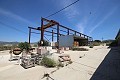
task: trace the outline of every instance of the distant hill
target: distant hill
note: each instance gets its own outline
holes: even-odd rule
[[[20,43],[21,42],[12,42],[0,41],[0,45],[16,45]],[[31,42],[31,44],[37,44],[39,42]]]
[[[20,43],[21,42],[10,42],[0,41],[0,45],[16,45]]]

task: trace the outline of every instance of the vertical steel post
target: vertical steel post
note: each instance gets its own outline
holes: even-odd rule
[[[89,40],[90,43],[90,47],[92,45],[93,39],[92,37],[89,37],[90,41]]]
[[[44,34],[43,23],[43,19],[41,17],[41,38],[40,43],[42,47],[43,44],[43,42],[44,38],[43,40]]]
[[[59,24],[57,24],[57,46],[59,50]]]
[[[84,34],[84,39],[86,37]]]
[[[87,47],[89,43],[89,39],[87,35]]]
[[[31,28],[29,28],[29,43],[30,45],[31,33]]]
[[[80,32],[80,36],[81,38],[81,34]]]
[[[54,33],[52,29],[52,43],[53,41]]]
[[[67,34],[68,33],[67,35],[69,35],[69,29],[68,30]]]
[[[76,32],[75,30],[75,34],[76,36]]]

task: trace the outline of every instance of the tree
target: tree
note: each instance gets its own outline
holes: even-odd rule
[[[42,46],[50,46],[50,43],[48,41],[44,40],[43,41],[43,45]],[[38,46],[41,46],[41,43],[39,42],[38,41]]]
[[[101,40],[94,40],[94,42],[101,42]]]
[[[113,41],[112,42],[110,45],[110,47],[114,47],[118,46],[118,39],[117,39]]]
[[[22,42],[18,44],[18,46],[21,50],[25,49],[26,51],[30,51],[29,50],[31,47],[29,43],[27,42],[22,43],[24,42]]]

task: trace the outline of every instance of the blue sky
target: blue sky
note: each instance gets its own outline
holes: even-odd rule
[[[114,39],[120,27],[120,0],[80,0],[79,2],[72,6],[55,15],[48,18],[49,19],[55,20],[59,22],[61,24],[68,27],[83,33],[92,37],[93,37],[94,41],[95,39],[99,39],[101,40],[103,36],[104,41],[106,39]],[[40,26],[40,19],[41,17],[45,17],[59,10],[75,1],[77,0],[74,0],[32,0],[0,0],[0,41],[28,41],[28,26],[37,27],[35,26]],[[36,34],[37,35],[33,34],[32,35],[31,41],[34,42],[39,41],[40,35]],[[9,28],[11,27],[14,27],[14,29]],[[49,37],[45,36],[49,39],[51,38]]]

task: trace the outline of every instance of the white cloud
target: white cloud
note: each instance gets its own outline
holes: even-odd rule
[[[84,30],[87,25],[87,21],[88,21],[87,17],[84,17],[83,20],[84,21],[82,21],[76,25],[76,26],[79,32],[80,31],[82,33],[84,33]]]
[[[101,21],[97,24],[89,31],[89,35],[91,35],[91,34],[96,28],[100,27],[101,24],[106,20],[114,13],[117,8],[116,6],[115,8],[110,11]]]
[[[69,19],[76,17],[78,14],[79,16],[79,12],[75,6],[76,5],[73,5],[69,7],[64,10],[65,14],[65,16]],[[60,4],[62,8],[65,7],[74,2],[73,0],[60,0],[61,4]],[[77,4],[77,3],[76,2],[76,4]]]
[[[70,22],[72,18],[73,20],[74,18],[79,16],[80,14],[80,12],[76,6],[77,5],[73,5],[63,11],[66,13],[64,13],[66,17],[67,17]],[[84,33],[84,30],[86,26],[87,22],[87,17],[85,17],[84,16],[83,21],[79,22],[74,26],[76,26],[78,31],[82,33]],[[70,4],[74,2],[74,0],[62,0],[60,1],[61,3],[61,7],[65,7]],[[77,4],[77,3],[76,2],[76,4]]]
[[[5,16],[10,17],[16,20],[17,20],[30,24],[35,24],[26,19],[20,16],[13,13],[9,11],[3,10],[5,9],[0,8],[0,14],[3,14]]]
[[[79,23],[76,25],[78,29],[81,33],[84,33],[84,25],[80,23]]]

